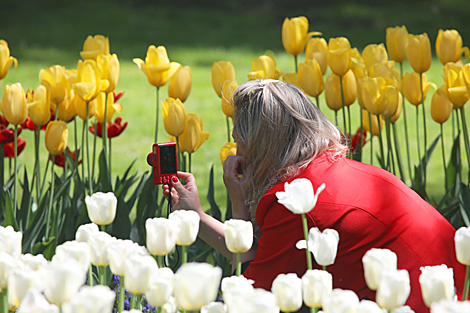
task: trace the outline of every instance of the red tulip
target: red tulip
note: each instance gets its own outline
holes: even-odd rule
[[[114,98],[114,102],[117,103],[117,102],[124,94],[124,92],[120,92],[117,94],[116,95],[115,91],[113,91]]]
[[[21,124],[20,125],[22,129],[28,129],[33,131],[38,128],[37,127],[34,123],[28,115],[26,121]],[[54,110],[51,109],[51,116],[50,121],[54,121],[55,119],[55,114]],[[41,126],[40,129],[41,130],[46,130],[48,123],[46,124]]]
[[[65,155],[63,151],[62,153],[55,156],[54,161],[55,165],[57,165],[63,168],[64,168],[65,164]],[[67,150],[71,157],[74,162],[75,162],[76,158],[76,152],[78,151],[73,152],[72,153],[68,147],[67,146]],[[82,160],[81,160],[77,163],[80,164],[82,163]],[[52,155],[50,155],[50,159],[52,160]],[[68,167],[69,169],[69,166]]]
[[[128,122],[121,124],[122,119],[121,117],[117,117],[114,122],[115,123],[107,123],[107,137],[109,138],[113,138],[119,136],[124,130],[127,126]],[[98,137],[102,138],[102,125],[99,121],[97,124],[97,133]],[[96,123],[92,122],[92,126],[89,127],[89,131],[94,134],[95,130],[95,124]]]
[[[361,139],[360,129],[359,127],[356,133],[351,139],[351,151],[355,151]],[[367,131],[365,130],[363,130],[362,143],[362,148],[366,143]]]
[[[4,147],[4,157],[14,158],[14,142],[10,142],[12,143],[7,143],[3,145]],[[18,148],[17,155],[20,155],[21,151],[22,152],[26,145],[26,141],[24,141],[19,135],[18,137]]]

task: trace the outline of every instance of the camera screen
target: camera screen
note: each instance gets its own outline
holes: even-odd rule
[[[172,174],[177,172],[176,159],[176,152],[175,145],[169,145],[167,146],[163,146],[159,147],[160,153],[160,164],[161,174],[163,175],[168,174]]]

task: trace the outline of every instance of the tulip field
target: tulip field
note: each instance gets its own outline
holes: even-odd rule
[[[139,312],[296,312],[303,303],[315,312],[322,307],[325,313],[337,312],[339,306],[350,307],[352,312],[414,312],[404,305],[409,293],[409,274],[396,269],[396,255],[390,251],[369,251],[364,262],[365,271],[375,259],[385,258],[393,261],[379,266],[390,267],[387,284],[379,279],[382,274],[366,272],[367,287],[377,291],[377,303],[360,301],[352,291],[333,290],[325,266],[334,263],[335,254],[323,265],[321,257],[306,249],[309,271],[300,279],[295,274],[278,275],[270,292],[254,288],[241,275],[239,261],[233,276],[231,262],[197,237],[200,217],[195,211],[170,211],[159,187],[155,185],[147,158],[154,143],[177,141],[178,169],[195,174],[202,209],[224,223],[227,250],[238,255],[249,250],[253,243],[251,222],[231,220],[231,204],[222,179],[224,159],[237,152],[231,135],[233,108],[229,100],[236,87],[251,79],[276,79],[293,84],[307,94],[313,102],[341,131],[350,150],[346,157],[384,168],[395,174],[446,217],[455,228],[460,228],[455,240],[458,260],[470,269],[470,259],[464,247],[470,237],[470,109],[466,103],[470,100],[470,34],[457,23],[425,24],[433,29],[421,29],[419,19],[408,12],[402,13],[410,22],[390,18],[387,25],[376,22],[367,36],[369,21],[357,6],[348,6],[343,10],[344,24],[333,26],[315,15],[299,12],[286,17],[281,7],[272,15],[261,13],[263,24],[252,14],[243,17],[244,26],[226,26],[238,18],[217,10],[184,8],[181,13],[170,7],[123,7],[120,1],[109,1],[109,12],[85,0],[85,10],[94,21],[80,28],[71,26],[67,38],[46,27],[26,31],[15,22],[0,22],[0,225],[0,312],[120,312],[124,310]],[[448,292],[432,291],[432,283],[421,285],[427,308],[445,298],[430,312],[447,312],[445,306],[468,310],[470,302],[452,302],[454,281],[451,270],[443,266],[423,269],[423,281],[436,274]],[[71,25],[83,15],[72,5],[50,3],[45,5],[45,15]],[[11,13],[22,11],[23,18],[39,25],[40,19],[34,13],[35,5],[25,9],[12,3],[6,10]],[[332,235],[336,246],[340,240],[335,230],[309,229],[313,238]],[[318,300],[312,286],[320,280],[324,291]],[[311,271],[311,252],[324,271]],[[309,247],[306,228],[301,247]],[[400,299],[392,302],[386,292],[393,293]],[[325,6],[319,12],[335,16]],[[107,17],[101,22],[99,12],[106,12]],[[201,29],[197,35],[184,29]],[[400,291],[386,289],[401,284]],[[369,7],[371,14],[383,11]],[[287,287],[293,293],[287,296],[283,290]],[[235,13],[242,9],[232,2]],[[225,306],[215,301],[222,296]],[[130,29],[116,31],[128,24]],[[162,17],[158,22],[152,14]]]

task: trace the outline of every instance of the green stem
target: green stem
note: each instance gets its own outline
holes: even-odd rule
[[[372,120],[372,116],[370,112],[368,112],[369,118],[369,126],[371,137],[370,141],[371,145],[371,149],[370,158],[371,165],[373,165],[373,135]]]
[[[380,119],[380,115],[377,115],[378,128],[379,134],[379,141],[381,152],[381,158],[384,165],[385,165],[384,149],[383,144],[382,135]],[[388,170],[387,166],[385,166],[385,169]]]
[[[159,88],[161,87],[156,87],[156,121],[155,138],[155,143],[159,142],[158,141],[158,133],[159,115]]]
[[[297,55],[294,56],[295,68],[295,73],[299,72],[298,71],[298,64]]]
[[[350,138],[351,139],[353,135],[352,133],[351,126],[351,121],[350,106],[345,107],[347,108],[348,122],[348,130]]]
[[[39,152],[40,134],[40,130],[35,128],[34,134],[35,136],[35,167],[36,187],[36,202],[39,206],[40,200],[40,193],[41,195],[40,188],[40,171]]]
[[[90,264],[88,270],[88,284],[89,286],[93,286],[93,275],[92,264]]]
[[[320,105],[319,96],[317,96],[316,98],[315,96],[317,108],[320,109]]]
[[[89,147],[89,142],[88,131],[86,131],[85,133],[86,139],[85,137],[86,143],[86,147],[85,145],[87,155],[87,159],[88,177],[88,186],[89,188],[88,195],[92,195],[93,193],[92,183],[93,177],[91,174],[90,154]],[[86,130],[88,130],[88,124],[89,116],[88,118],[89,112],[89,102],[86,102],[86,121],[85,119]]]
[[[468,132],[466,120],[465,115],[464,106],[463,106],[459,109],[460,111],[460,113],[462,122],[463,130],[464,140],[466,151],[469,170],[470,168],[470,145]]]
[[[311,254],[310,249],[309,251],[308,234],[308,225],[306,215],[307,214],[303,213],[301,214],[302,218],[303,228],[304,235],[306,242],[306,246],[307,246],[306,250],[307,268],[309,269],[313,269],[312,265]]]
[[[9,304],[8,303],[8,288],[4,288],[0,293],[0,313],[8,313]]]
[[[420,82],[421,92],[422,102],[423,120],[424,130],[423,128],[424,136],[424,166],[423,170],[424,184],[424,188],[426,185],[426,180],[427,174],[426,176],[428,159],[427,150],[427,133],[426,118],[425,103],[424,99],[423,82],[423,75],[421,72],[420,77]]]
[[[105,104],[104,121],[102,125],[102,142],[103,148],[102,148],[105,158],[103,159],[107,160],[107,115],[108,99],[108,95],[106,94]]]
[[[109,174],[110,178],[112,174],[111,169],[111,160],[112,162],[111,154],[112,150],[111,147],[112,143],[111,138],[107,139],[109,140],[109,149],[108,158]]]
[[[237,252],[236,259],[237,257],[236,262],[237,260],[236,269],[236,276],[240,276],[241,274],[241,253],[239,252]]]
[[[418,125],[419,119],[419,109],[417,105],[416,108],[416,121],[417,139],[418,157],[418,163],[423,167],[422,170],[423,172],[424,170],[424,164],[422,163],[421,154],[420,140],[419,127],[419,123]]]
[[[339,76],[340,81],[341,99],[342,110],[343,114],[344,132],[345,136],[347,133],[346,114],[345,109],[344,101],[343,84],[343,76]]]
[[[456,121],[455,114],[456,110],[454,109],[452,109],[452,138],[455,139],[455,135]]]
[[[80,155],[79,156],[78,147],[78,142],[77,125],[77,121],[76,123],[77,118],[74,118],[74,132],[75,150],[75,158],[76,156],[75,163],[75,167],[77,170],[77,176],[78,174],[78,163]]]
[[[463,296],[462,295],[463,299],[461,300],[466,301],[468,298],[469,287],[470,281],[470,265],[467,265],[466,268],[466,272],[464,285]]]
[[[408,164],[409,176],[411,180],[412,178],[412,173],[410,157],[409,138],[408,133],[407,120],[406,111],[405,98],[402,93],[403,104],[404,124],[405,133],[406,143],[407,158]],[[400,68],[401,78],[403,78],[403,63],[400,63]]]
[[[159,255],[157,256],[156,257],[157,263],[159,268],[160,268],[164,267],[163,260],[164,256],[163,255]]]
[[[99,272],[99,277],[100,285],[106,285],[107,280],[106,273],[107,267],[105,266],[99,266],[98,270]]]
[[[118,305],[119,311],[117,312],[122,312],[124,309],[125,290],[124,285],[124,276],[120,276],[119,296],[119,301]]]
[[[445,188],[446,192],[448,190],[447,173],[445,155],[444,140],[443,123],[440,123],[441,139],[441,147],[442,153],[443,165],[445,177]]]
[[[182,249],[182,264],[188,263],[187,262],[187,253],[188,255],[187,249],[188,247],[183,245],[182,247],[181,245]]]
[[[188,163],[189,169],[189,173],[192,173],[192,164],[191,159],[192,153],[188,153],[189,157],[188,155]]]
[[[48,172],[49,164],[51,163],[51,159],[48,157],[46,164],[46,166],[42,182],[41,186],[40,195],[41,193],[41,197],[42,199],[42,194],[43,186],[45,185],[46,177],[47,176],[46,173]]]
[[[322,267],[323,271],[326,271],[326,266],[324,264]]]
[[[360,123],[360,134],[359,145],[359,149],[356,150],[359,151],[355,153],[359,154],[358,159],[360,161],[362,161],[362,157],[363,139],[363,131],[362,114],[362,109],[363,108],[359,107],[359,111],[360,115],[359,119]]]
[[[387,156],[387,166],[391,171],[392,167],[392,151],[391,132],[391,125],[390,118],[386,118],[386,127],[387,145],[388,149]]]
[[[405,177],[402,165],[400,149],[400,146],[398,142],[398,138],[396,130],[395,123],[392,123],[393,134],[394,140],[395,149],[397,161],[398,166],[401,178],[404,183],[405,181]]]
[[[137,304],[137,295],[133,294],[132,295],[132,299],[131,299],[129,311],[135,309]]]
[[[49,207],[48,209],[46,222],[45,241],[47,242],[49,238],[50,226],[50,222],[53,204],[54,192],[54,188],[55,182],[54,175],[55,157],[53,154],[52,159],[51,178],[51,190],[49,202]]]
[[[96,156],[96,152],[97,136],[98,138],[97,134],[98,126],[96,121],[94,124],[93,145],[92,162],[92,172],[91,177],[94,177],[95,170]]]
[[[86,120],[87,119],[83,120],[82,135],[81,153],[82,155],[82,178],[83,190],[86,190],[85,168],[85,133],[87,126]]]
[[[15,125],[14,128],[14,210],[13,210],[15,218],[16,218],[17,208],[17,179],[18,181],[17,174],[17,168],[18,148],[18,125]]]
[[[227,116],[226,117],[227,134],[227,142],[231,142],[231,138],[230,125],[229,117]]]

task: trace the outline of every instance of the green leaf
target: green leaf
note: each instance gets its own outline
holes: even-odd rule
[[[465,226],[469,227],[470,225],[470,218],[469,220],[470,212],[470,193],[469,186],[462,183],[461,184],[460,205],[460,214],[461,214],[464,225],[456,226],[455,227],[457,228],[461,226]]]
[[[29,186],[29,182],[26,168],[25,167],[23,182],[19,181],[22,188],[22,192],[23,192],[21,204],[17,213],[17,221],[21,230],[23,230],[27,227],[27,223],[28,213],[31,209],[32,200],[30,187]]]
[[[109,192],[112,191],[112,187],[110,175],[106,158],[103,151],[102,150],[99,156],[99,172],[98,183],[96,184],[100,185],[99,191],[105,192]]]
[[[209,177],[209,184],[207,196],[207,200],[210,206],[210,210],[211,216],[215,218],[220,221],[221,221],[221,213],[219,207],[215,201],[214,196],[214,164],[212,164]]]
[[[31,250],[32,254],[36,255],[41,253],[46,259],[50,261],[55,253],[56,245],[57,247],[56,242],[57,242],[55,237],[51,237],[48,241],[44,241],[36,243]]]
[[[11,226],[13,227],[15,231],[19,231],[19,228],[17,222],[15,218],[15,213],[13,207],[14,207],[12,198],[9,191],[6,191],[5,206],[5,218],[2,224],[2,226],[6,227],[7,226]]]
[[[114,220],[112,224],[112,228],[110,234],[115,237],[121,239],[130,239],[131,223],[129,217],[129,213],[130,209],[128,207],[126,202],[125,202],[123,197],[119,197],[118,200],[116,215]]]
[[[451,152],[451,156],[446,170],[447,172],[447,186],[459,185],[461,180],[461,165],[460,142],[460,134],[459,132],[454,141]]]

